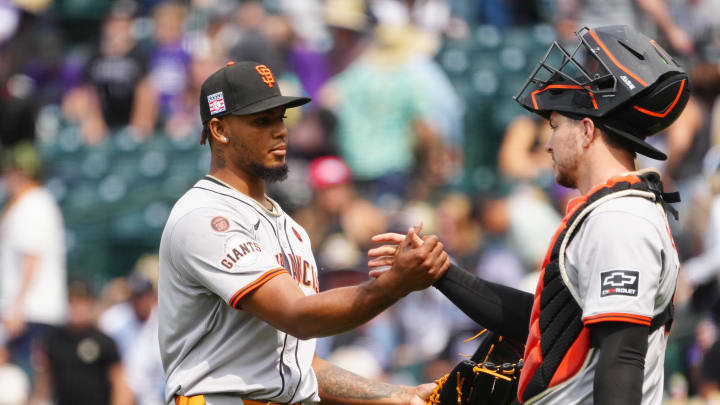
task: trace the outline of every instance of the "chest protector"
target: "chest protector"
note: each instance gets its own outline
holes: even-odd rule
[[[590,212],[601,204],[615,198],[633,196],[649,199],[672,213],[678,215],[667,203],[680,201],[678,193],[664,193],[659,175],[655,170],[614,177],[578,200],[571,206],[555,234],[545,258],[536,291],[531,316],[529,336],[526,344],[524,362],[518,388],[518,399],[524,403],[538,398],[548,390],[570,379],[582,369],[590,349],[590,334],[582,320],[582,309],[565,281],[565,254],[567,247]],[[663,312],[654,318],[650,324],[651,332],[662,326],[669,330],[672,320],[673,305],[671,300]]]

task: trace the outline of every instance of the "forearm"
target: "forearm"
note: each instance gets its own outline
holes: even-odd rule
[[[594,380],[593,395],[595,405],[623,405],[640,404],[642,400],[642,389],[644,377],[644,362],[647,349],[647,341],[649,330],[648,326],[616,323],[594,325],[590,328],[593,345],[599,349],[599,358]],[[624,387],[618,390],[617,387]]]
[[[534,295],[523,291],[483,280],[453,264],[447,272],[434,286],[450,299],[461,310],[478,324],[495,332],[524,342],[527,338],[529,328],[530,316],[532,310]]]
[[[336,366],[316,356],[313,361],[313,368],[317,377],[321,401],[322,405],[343,404],[352,405],[359,404],[368,405],[403,404],[407,403],[410,387],[404,387],[371,380],[362,377]]]
[[[300,297],[292,307],[294,313],[291,317],[296,332],[295,336],[302,338],[308,338],[335,335],[355,328],[370,320],[406,294],[385,284],[382,279],[378,279],[354,286],[332,289],[315,295]]]
[[[281,274],[269,280],[239,301],[240,308],[244,309],[278,329],[302,339],[332,335],[352,329],[368,321],[392,304],[412,291],[426,289],[441,277],[450,265],[449,257],[443,250],[443,246],[435,236],[425,236],[421,245],[415,248],[410,248],[410,242],[416,235],[412,227],[408,232],[407,238],[394,253],[392,267],[371,281],[358,285],[328,290],[318,294],[305,295],[294,280],[287,274]]]

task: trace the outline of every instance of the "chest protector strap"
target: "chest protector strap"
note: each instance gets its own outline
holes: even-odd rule
[[[571,378],[582,369],[590,349],[590,338],[589,331],[582,322],[582,309],[578,303],[578,295],[567,282],[564,265],[566,248],[589,213],[601,204],[611,199],[628,196],[635,196],[649,199],[667,210],[668,203],[679,200],[678,195],[663,192],[659,174],[654,171],[632,173],[628,175],[614,177],[581,198],[578,203],[570,208],[556,232],[545,258],[536,291],[531,316],[530,329],[525,351],[525,362],[519,382],[518,399],[523,403],[540,397],[549,389]],[[652,332],[663,325],[669,331],[673,315],[673,305],[671,301],[660,315],[653,319],[650,326]]]

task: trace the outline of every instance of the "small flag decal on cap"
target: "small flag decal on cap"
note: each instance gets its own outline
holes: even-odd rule
[[[207,96],[209,106],[210,114],[213,115],[226,111],[225,103],[224,101],[223,92],[218,92]]]
[[[263,82],[269,86],[269,87],[273,87],[275,82],[272,72],[266,65],[257,65],[255,68],[257,72],[261,75]]]

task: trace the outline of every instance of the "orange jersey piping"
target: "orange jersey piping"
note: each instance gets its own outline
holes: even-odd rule
[[[253,291],[261,286],[271,279],[281,274],[286,273],[285,268],[276,268],[266,272],[257,279],[239,290],[233,295],[229,301],[231,307],[236,309],[240,309],[238,305],[239,301],[246,295],[252,291]]]
[[[587,317],[583,319],[583,323],[587,326],[588,325],[600,323],[605,322],[619,322],[639,324],[647,326],[650,326],[652,318],[644,316],[638,315],[627,314],[619,313],[607,313]]]

